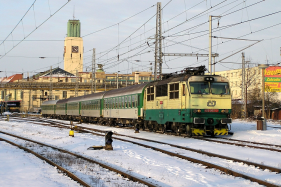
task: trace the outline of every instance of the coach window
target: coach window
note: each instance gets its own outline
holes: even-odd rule
[[[170,99],[178,99],[179,97],[179,83],[173,83],[175,84],[171,84],[169,85],[170,89]]]
[[[136,107],[135,106],[134,101],[135,96],[133,94],[132,97],[132,108]]]
[[[127,108],[127,96],[125,96],[125,103],[124,108]]]
[[[120,107],[124,108],[124,95],[122,98],[122,106]]]
[[[114,98],[111,98],[111,109],[114,109],[114,105],[115,103]]]
[[[153,87],[148,87],[147,90],[147,101],[153,101],[154,99],[154,87],[152,86]]]
[[[131,96],[132,95],[128,96],[128,108],[131,108]]]
[[[117,105],[118,109],[120,109],[121,103],[121,97],[118,97],[117,100],[118,100],[118,104]]]
[[[135,104],[137,108],[138,106],[138,99],[140,96],[141,95],[136,95],[135,100]]]

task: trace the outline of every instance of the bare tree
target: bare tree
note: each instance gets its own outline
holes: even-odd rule
[[[266,118],[270,118],[270,113],[271,109],[276,108],[280,106],[280,100],[278,98],[278,93],[274,91],[271,91],[270,87],[269,86],[265,86],[265,106],[266,114],[265,112]]]
[[[259,88],[257,87],[253,89],[248,93],[248,98],[247,98],[249,102],[248,101],[247,107],[248,115],[250,116],[254,116],[254,112],[255,106],[258,107],[262,106],[262,90]],[[265,107],[266,113],[265,111],[266,118],[270,118],[270,113],[271,109],[276,108],[280,106],[280,101],[278,98],[278,94],[275,92],[270,92],[270,88],[268,86],[266,87],[265,88]]]

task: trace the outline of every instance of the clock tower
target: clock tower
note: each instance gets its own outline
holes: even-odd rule
[[[64,70],[70,73],[75,74],[77,69],[79,73],[83,71],[83,40],[80,36],[81,30],[81,24],[79,20],[69,20],[67,24],[67,37],[65,38],[64,47]]]

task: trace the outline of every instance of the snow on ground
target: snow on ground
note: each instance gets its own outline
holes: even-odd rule
[[[128,143],[116,140],[113,143],[114,151],[96,150],[87,150],[88,147],[95,145],[104,145],[104,137],[95,136],[90,134],[82,134],[76,133],[74,138],[68,136],[69,130],[37,125],[25,122],[12,122],[0,121],[1,130],[7,132],[30,138],[39,141],[74,151],[97,160],[108,163],[112,166],[130,172],[135,175],[162,186],[260,186],[256,183],[253,183],[247,180],[222,174],[218,171],[211,169],[207,169],[203,166],[180,159],[166,155],[162,153]],[[139,134],[135,134],[133,130],[88,124],[82,124],[84,126],[106,130],[111,130],[123,134],[156,140],[202,150],[237,158],[249,160],[250,161],[281,168],[281,153],[222,144],[214,143],[193,139],[174,136],[141,131]],[[171,146],[163,145],[136,140],[132,140],[142,143],[155,146],[159,148],[174,152],[223,166],[276,184],[281,186],[281,179],[280,174],[276,174],[268,171],[264,171],[256,168],[243,165],[243,163],[235,163],[225,160],[206,156],[192,152],[170,147]],[[234,120],[232,127],[233,136],[227,136],[233,138],[281,145],[281,129],[274,128],[270,128],[266,131],[256,131],[256,122],[247,122]],[[272,126],[281,127],[280,124],[268,123],[268,126]],[[8,137],[0,133],[0,137]]]
[[[0,169],[0,183],[2,187],[21,186],[36,187],[41,186],[39,187],[62,186],[80,186],[76,182],[60,173],[58,173],[56,168],[44,162],[40,159],[33,155],[15,147],[5,142],[1,141],[0,144],[0,156],[1,160]]]

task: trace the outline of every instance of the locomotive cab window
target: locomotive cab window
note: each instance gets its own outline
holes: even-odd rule
[[[169,87],[169,91],[170,97],[168,98],[173,99],[178,99],[179,97],[179,83],[173,83],[175,84],[170,84]]]
[[[224,82],[212,82],[211,85],[211,93],[217,95],[229,95],[230,93],[229,84]]]
[[[163,84],[165,85],[157,85],[156,88],[156,97],[167,96],[168,94],[168,89],[166,88],[168,88],[167,84]]]
[[[147,90],[147,101],[153,101],[154,99],[154,87],[148,87]]]
[[[191,82],[189,83],[190,85],[190,90],[191,94],[207,94],[211,93],[209,91],[209,83],[207,82]]]

